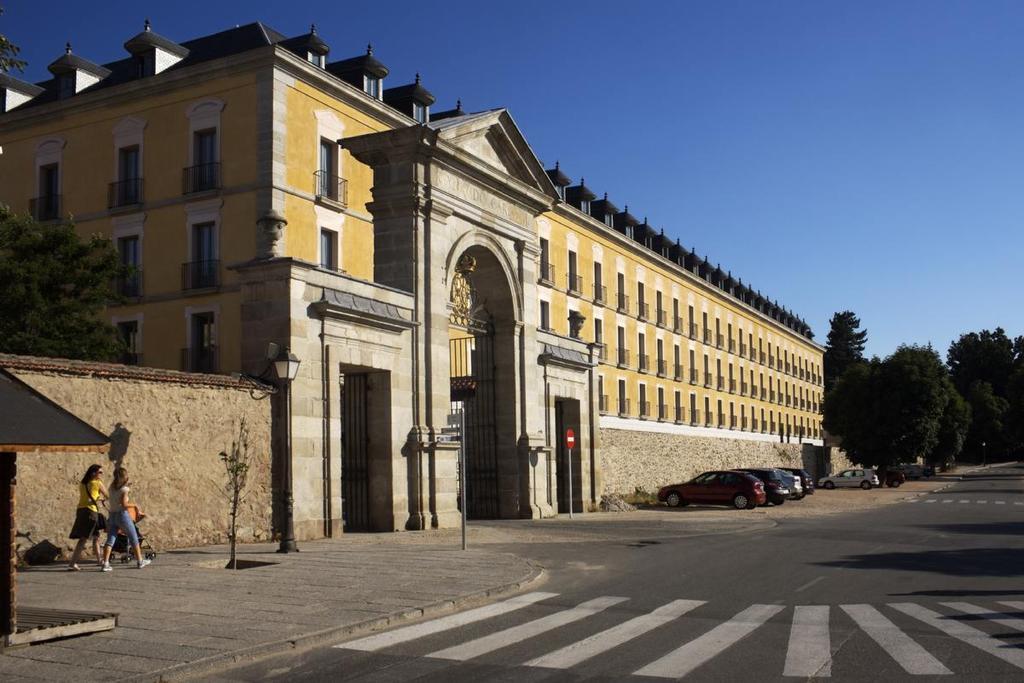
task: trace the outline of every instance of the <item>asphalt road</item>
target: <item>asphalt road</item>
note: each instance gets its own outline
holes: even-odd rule
[[[217,681],[528,681],[654,681],[687,677],[699,681],[782,680],[828,676],[836,680],[898,681],[926,678],[980,681],[1024,681],[1024,463],[973,473],[941,492],[864,512],[807,519],[788,519],[768,531],[687,538],[660,536],[625,541],[521,545],[511,549],[548,567],[550,578],[526,596],[329,647],[261,661],[219,674]],[[821,491],[815,495],[858,495],[857,491]]]

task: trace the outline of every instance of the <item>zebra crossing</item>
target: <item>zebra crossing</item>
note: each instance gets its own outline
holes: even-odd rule
[[[983,499],[963,498],[943,497],[941,498],[929,497],[920,498],[916,497],[903,500],[907,503],[936,504],[943,505],[986,505],[991,504],[997,506],[1024,506],[1024,501],[991,500]]]
[[[838,627],[863,632],[879,649],[879,656],[887,656],[909,675],[950,675],[956,672],[922,645],[920,633],[951,638],[999,659],[1024,676],[1024,651],[1005,640],[1005,634],[992,635],[981,627],[985,622],[1024,633],[1024,601],[999,602],[995,609],[969,602],[950,601],[927,607],[914,603],[861,604],[811,605],[753,604],[712,626],[704,632],[666,651],[651,652],[652,660],[627,673],[644,678],[681,679],[695,672],[772,621],[789,623],[788,642],[782,676],[797,678],[831,677],[834,653],[831,632],[838,619],[848,619]],[[601,596],[550,611],[555,606],[542,604],[560,597],[556,592],[532,592],[493,604],[364,637],[333,646],[340,649],[372,653],[392,653],[394,648],[424,640],[420,656],[433,660],[467,662],[575,624],[585,624],[587,619],[629,602],[629,597]],[[611,654],[617,649],[688,616],[706,621],[707,600],[676,599],[571,643],[510,664],[539,669],[566,670]],[[529,608],[547,607],[549,613],[461,641],[454,632],[458,629],[504,616],[503,624]],[[455,636],[456,643],[430,651],[440,633]],[[908,617],[921,630],[908,633],[893,620]],[[530,643],[543,648],[543,638]]]

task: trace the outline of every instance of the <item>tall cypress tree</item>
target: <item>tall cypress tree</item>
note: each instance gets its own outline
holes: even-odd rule
[[[842,311],[834,314],[831,320],[824,356],[824,385],[826,393],[832,388],[839,377],[853,364],[863,360],[863,353],[868,331],[858,329],[861,324],[859,318],[851,311]]]

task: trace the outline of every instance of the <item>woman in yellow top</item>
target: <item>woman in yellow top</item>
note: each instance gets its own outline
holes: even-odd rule
[[[74,524],[70,534],[70,539],[77,539],[77,543],[67,568],[71,571],[79,571],[78,562],[88,539],[92,539],[93,547],[98,564],[102,565],[99,537],[100,530],[105,528],[105,521],[99,510],[100,501],[105,502],[108,497],[108,493],[101,480],[102,466],[98,464],[93,464],[88,468],[79,485],[79,500]]]

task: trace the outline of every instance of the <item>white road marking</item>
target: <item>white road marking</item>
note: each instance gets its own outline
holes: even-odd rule
[[[556,597],[558,593],[532,592],[500,602],[383,633],[369,636],[334,646],[338,648],[366,651],[376,651],[387,647],[445,631],[524,608],[543,600]]]
[[[718,625],[710,631],[636,671],[634,675],[668,678],[681,678],[708,661],[758,628],[769,619],[783,610],[784,606],[774,605],[755,604],[735,616],[730,620]]]
[[[1024,619],[1007,613],[995,612],[970,603],[962,602],[946,602],[941,604],[952,609],[975,616],[981,616],[988,620],[1008,628],[1020,631],[1024,631]],[[1017,603],[1022,607],[1024,607],[1024,603]]]
[[[935,503],[938,501],[934,499],[929,499],[924,502],[929,503]]]
[[[1024,651],[1011,646],[973,627],[913,603],[895,603],[890,606],[908,615],[916,618],[936,629],[1024,670]]]
[[[1024,602],[1020,601],[1004,601],[1002,602],[998,603],[1019,611],[1024,612]]]
[[[965,499],[958,502],[961,504],[965,504],[970,503],[970,501]]]
[[[911,499],[907,499],[907,502],[911,503],[915,503],[919,502],[919,499],[915,498]]]
[[[976,500],[975,503],[978,504],[985,504],[989,501],[985,500]]]
[[[951,499],[947,499],[942,501],[943,504],[949,504],[955,502]]]
[[[794,592],[801,592],[812,586],[825,579],[825,576],[820,576],[811,580],[799,587],[794,590]]]
[[[1014,502],[1014,505],[1023,506],[1024,506],[1024,502]]]
[[[831,660],[829,618],[829,605],[816,605],[814,606],[796,606],[791,629],[787,654],[783,675],[805,678],[810,677],[829,677],[831,672]]]
[[[465,661],[514,644],[593,615],[629,599],[624,597],[600,597],[583,603],[576,607],[560,611],[550,615],[476,639],[431,653],[426,657],[459,661]]]
[[[872,606],[864,604],[841,605],[841,607],[858,625],[866,633],[908,673],[919,675],[952,675],[951,671]]]
[[[706,603],[698,600],[676,600],[655,610],[649,614],[636,617],[616,626],[542,656],[526,662],[524,666],[529,666],[559,669],[566,669],[638,637],[681,616]]]
[[[1005,501],[999,500],[1000,501],[995,501],[994,504],[999,505],[1005,505]]]

